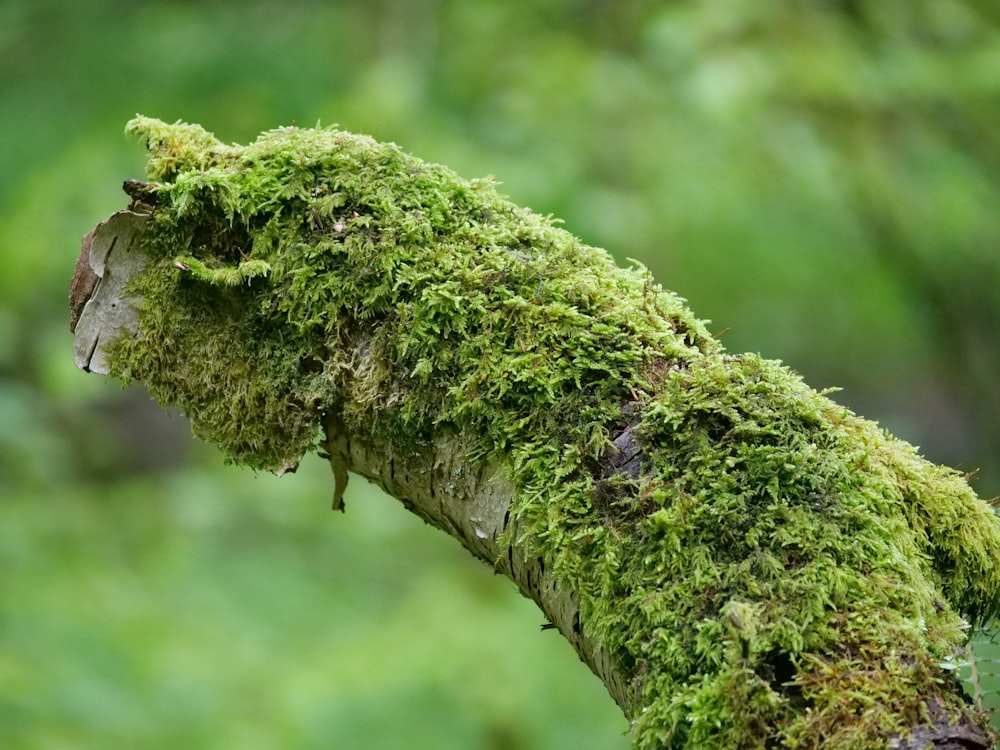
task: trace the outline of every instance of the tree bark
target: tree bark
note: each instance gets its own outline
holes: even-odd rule
[[[994,740],[986,716],[966,702],[948,667],[967,635],[962,619],[983,623],[998,611],[1000,524],[956,475],[922,461],[910,449],[812,391],[775,363],[724,354],[670,297],[634,277],[614,277],[622,286],[604,291],[605,259],[571,239],[501,202],[442,171],[423,204],[403,211],[406,190],[435,169],[370,141],[331,131],[276,131],[247,151],[223,146],[198,128],[143,121],[157,183],[128,183],[133,202],[86,235],[70,294],[76,363],[82,369],[146,381],[157,398],[186,408],[200,433],[220,444],[231,460],[292,471],[302,450],[317,446],[334,468],[334,508],[341,508],[347,471],[367,478],[513,582],[573,646],[632,722],[636,747],[989,748]],[[337,167],[325,161],[300,188],[296,215],[277,200],[303,179],[287,140],[307,138],[308,153],[355,148]],[[239,187],[225,182],[272,160],[281,179],[252,179],[251,209],[233,208]],[[572,262],[557,274],[522,268],[562,243]],[[637,313],[615,318],[615,297],[648,312],[653,328],[620,338]],[[373,163],[383,192],[356,196],[348,175]],[[473,336],[494,336],[467,361],[456,359]],[[516,315],[528,321],[501,340],[494,329]],[[430,234],[413,224],[436,210],[445,216]],[[554,362],[570,373],[561,381],[534,377]],[[503,358],[494,383],[479,368],[495,353]],[[379,241],[395,254],[390,271],[378,267],[389,255],[370,253]],[[290,252],[274,232],[279,221],[290,221]],[[406,337],[425,323],[435,333],[426,343]],[[455,285],[462,274],[479,274],[466,288]],[[434,277],[443,262],[457,262],[456,270]],[[512,224],[496,230],[497,213],[506,213]],[[599,270],[577,278],[574,263]],[[409,273],[421,282],[402,294]],[[560,434],[537,434],[547,424]]]

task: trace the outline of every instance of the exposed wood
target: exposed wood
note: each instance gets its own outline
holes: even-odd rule
[[[83,370],[103,374],[108,374],[105,347],[123,330],[135,331],[138,326],[138,312],[125,292],[127,282],[145,266],[146,258],[139,246],[138,241],[149,215],[123,209],[99,224],[83,238],[82,247],[71,286],[71,329],[74,333],[74,362]]]

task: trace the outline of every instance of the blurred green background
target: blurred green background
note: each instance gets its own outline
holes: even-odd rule
[[[127,202],[120,182],[142,174],[145,154],[121,132],[134,113],[199,122],[229,142],[284,124],[333,124],[373,135],[470,176],[495,175],[514,201],[560,217],[586,241],[647,264],[664,286],[680,292],[730,347],[785,360],[817,387],[842,386],[838,399],[917,445],[931,458],[973,472],[982,495],[1000,495],[1000,9],[993,0],[653,1],[641,0],[369,0],[354,2],[3,0],[0,4],[0,748],[627,748],[626,723],[596,680],[512,587],[356,478],[348,489],[346,517],[328,512],[332,480],[318,458],[281,480],[224,466],[214,449],[193,442],[184,419],[153,406],[143,393],[73,369],[66,297],[81,234]]]

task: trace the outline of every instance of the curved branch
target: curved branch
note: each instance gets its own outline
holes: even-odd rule
[[[335,470],[334,507],[340,509],[348,471],[369,479],[515,583],[574,647],[630,719],[638,748],[817,746],[840,748],[990,747],[988,718],[966,702],[948,667],[967,637],[966,624],[989,621],[1000,611],[1000,523],[957,474],[919,459],[914,450],[815,392],[779,363],[725,353],[679,300],[555,226],[497,197],[490,183],[472,183],[373,140],[335,131],[281,129],[245,148],[222,146],[198,127],[138,120],[129,127],[145,134],[152,148],[151,183],[139,183],[145,211],[120,211],[86,237],[71,296],[79,367],[145,381],[154,397],[188,411],[199,434],[219,444],[232,461],[291,471],[304,451],[319,448]],[[195,260],[219,279],[245,278],[240,269],[269,269],[251,283],[204,283],[174,262],[179,255]]]
[[[479,466],[470,459],[469,448],[458,435],[445,433],[431,441],[430,445],[409,458],[401,458],[384,446],[357,440],[344,440],[344,454],[350,471],[373,482],[426,522],[455,538],[472,554],[515,583],[522,594],[538,605],[547,621],[567,639],[583,661],[606,686],[611,696],[628,716],[636,708],[636,698],[620,665],[614,663],[599,641],[585,635],[579,606],[572,591],[560,586],[541,558],[530,555],[523,546],[506,540],[519,536],[510,511],[514,493],[503,466],[498,464]]]

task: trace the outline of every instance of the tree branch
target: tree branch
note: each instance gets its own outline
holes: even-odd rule
[[[531,556],[523,546],[507,540],[517,537],[516,523],[511,516],[513,489],[501,464],[478,465],[470,456],[469,446],[457,435],[446,432],[410,456],[400,456],[398,451],[387,451],[385,445],[346,439],[344,455],[350,471],[373,482],[426,522],[455,538],[472,554],[515,583],[522,594],[538,605],[547,621],[567,639],[587,666],[603,681],[612,697],[627,714],[636,706],[636,696],[630,692],[627,678],[597,641],[584,635],[579,608],[572,591],[560,586],[541,558]]]
[[[218,444],[230,460],[279,472],[292,470],[306,450],[320,450],[335,471],[334,508],[341,508],[348,471],[368,478],[512,581],[571,643],[631,721],[637,748],[848,748],[989,747],[993,739],[986,715],[967,703],[950,669],[972,625],[992,620],[1000,609],[1000,522],[959,475],[924,461],[916,451],[809,388],[779,363],[725,352],[677,297],[653,284],[643,269],[622,269],[554,224],[499,197],[489,181],[470,181],[364,137],[332,130],[282,128],[245,147],[225,146],[199,127],[140,118],[129,125],[150,145],[149,183],[129,183],[134,202],[86,237],[71,295],[79,367],[144,382],[157,400],[183,408],[199,435]]]

